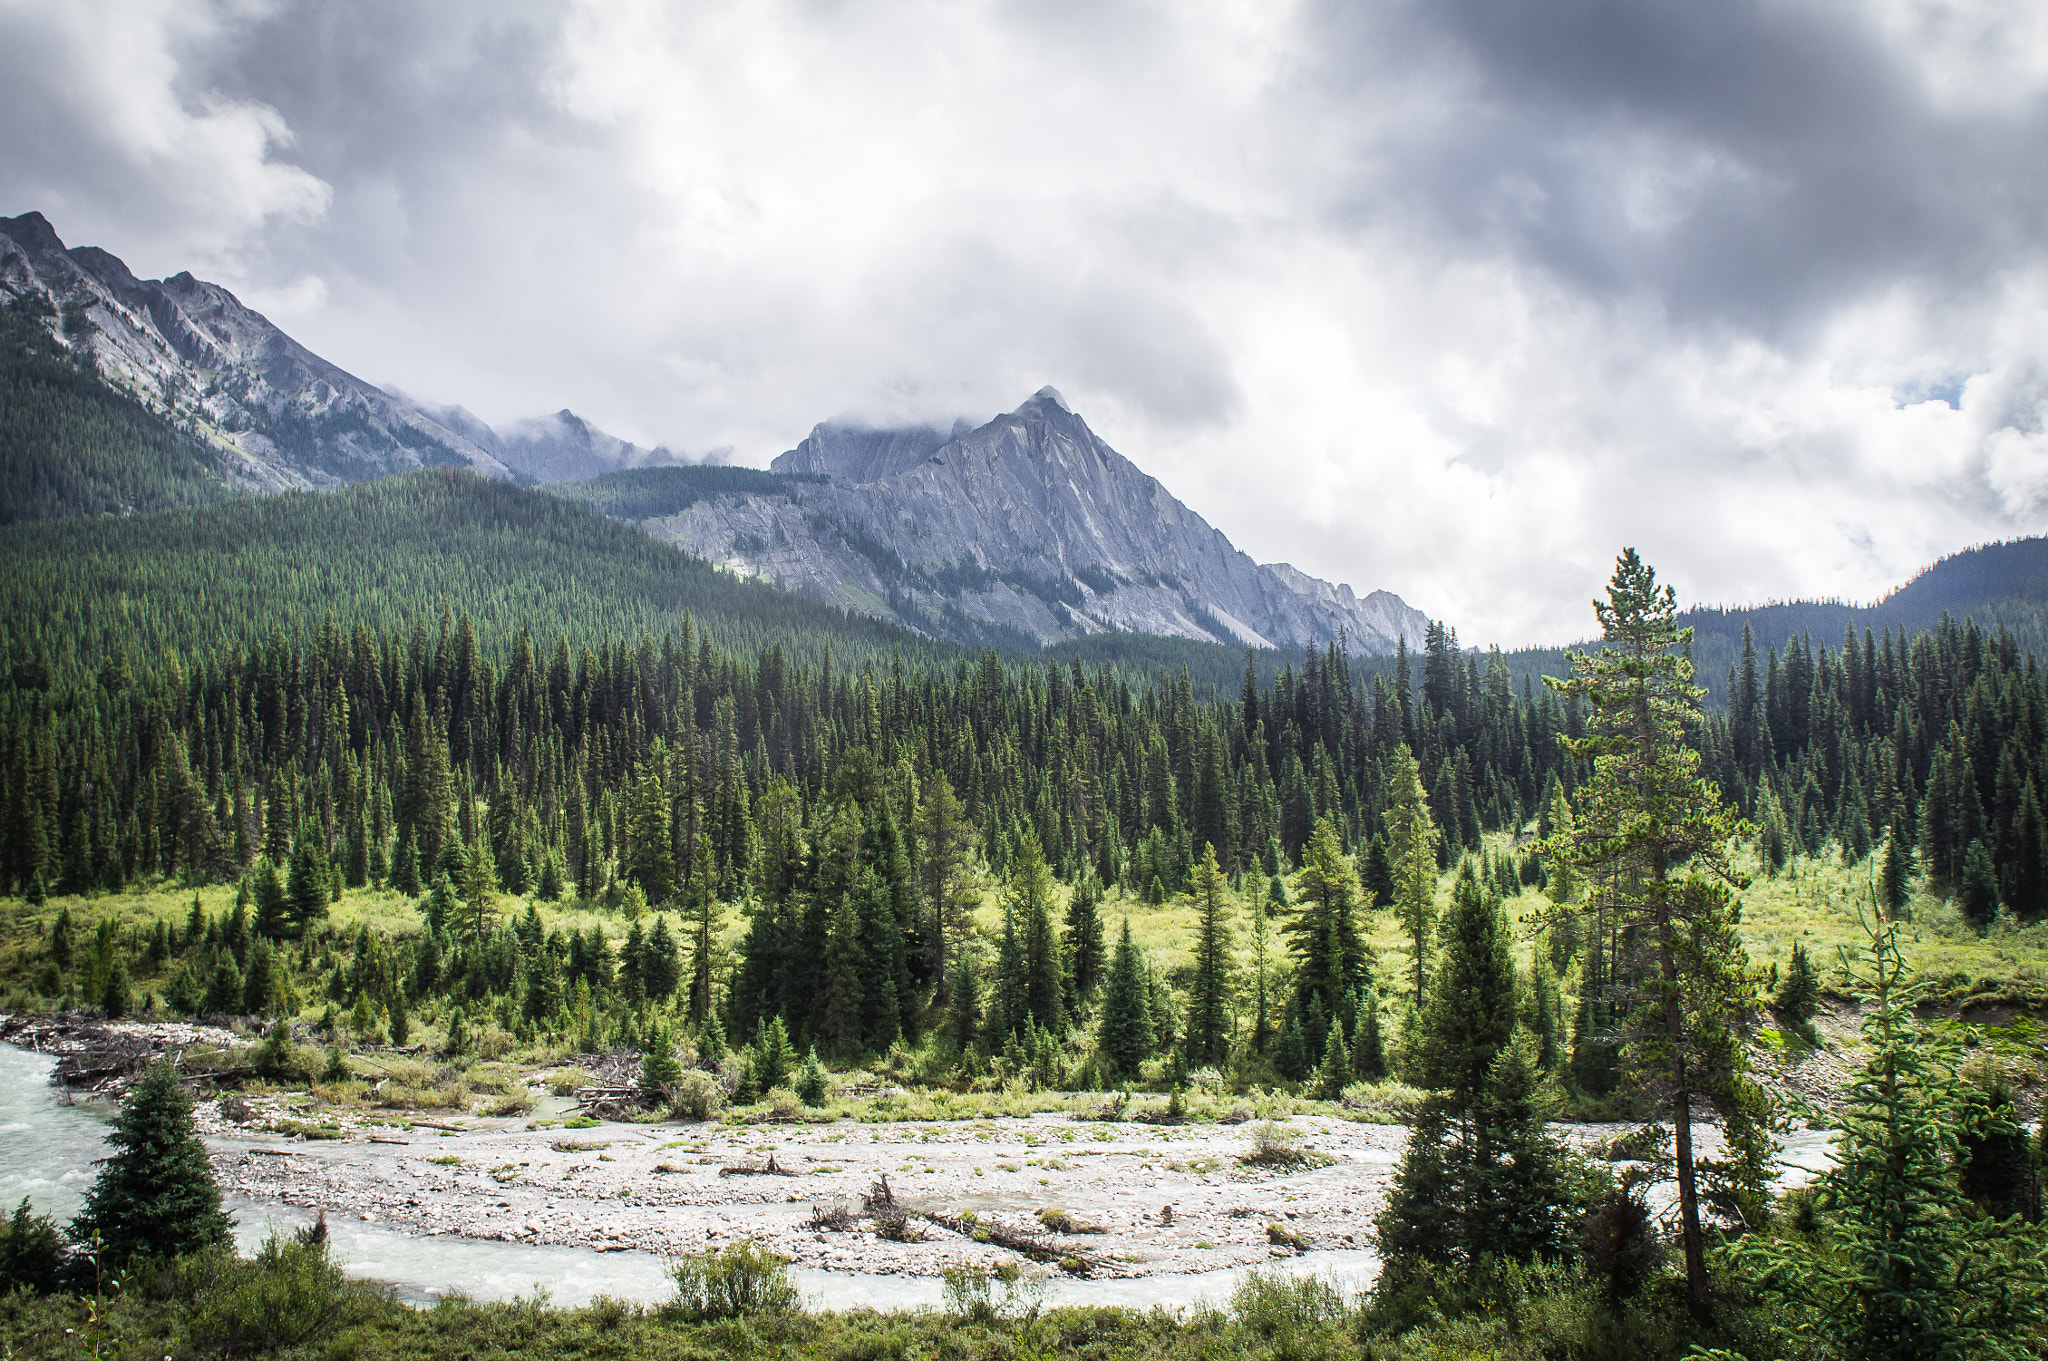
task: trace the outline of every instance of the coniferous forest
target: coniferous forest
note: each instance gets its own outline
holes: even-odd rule
[[[1372,1236],[1386,1263],[1365,1310],[1245,1294],[1228,1336],[1254,1338],[1274,1310],[1308,1309],[1319,1347],[1424,1344],[1444,1314],[1504,1328],[1495,1302],[1564,1290],[1583,1312],[1544,1329],[1675,1356],[1685,1340],[1782,1347],[1808,1304],[1882,1335],[1881,1300],[1850,1277],[1820,1295],[1788,1264],[1861,1252],[1884,1196],[1864,1185],[1780,1198],[1771,1183],[1771,1046],[1824,1046],[1816,1015],[1873,996],[1872,1077],[1848,1108],[1850,1172],[1883,1164],[1882,1129],[1911,1103],[1951,1152],[1913,1175],[1960,1235],[1916,1246],[1932,1265],[1915,1310],[1956,1310],[1955,1267],[2010,1286],[1995,1327],[1956,1314],[1943,1339],[2039,1335],[2037,1159],[2011,1088],[1960,1086],[1913,1005],[2042,1007],[2048,991],[2028,952],[2048,901],[2039,765],[2048,755],[2048,680],[2009,635],[1948,619],[1926,633],[1743,643],[1719,708],[1701,708],[1670,596],[1626,553],[1600,620],[1606,647],[1540,687],[1433,625],[1422,648],[1367,666],[1331,645],[1286,658],[1247,655],[1234,688],[1129,658],[1005,655],[939,645],[711,570],[562,498],[436,470],[348,491],[7,529],[0,708],[0,891],[20,901],[4,976],[14,1006],[231,1020],[259,1037],[251,1068],[279,1082],[353,1081],[351,1051],[631,1056],[640,1100],[702,1119],[830,1118],[865,1081],[906,1084],[928,1117],[1151,1090],[1159,1122],[1218,1119],[1233,1097],[1406,1123],[1405,1153]],[[1742,896],[1836,912],[1843,883],[1881,930],[1862,955],[1747,954]],[[1668,1230],[1654,1226],[1641,1177],[1614,1177],[1556,1136],[1557,1116],[1644,1120],[1652,1164],[1679,1187]],[[1898,933],[1916,915],[2013,965],[1909,978]],[[322,1289],[320,1252],[276,1243],[240,1289]],[[1269,1122],[1246,1166],[1313,1164]],[[1696,1151],[1671,1111],[1712,1109],[1721,1151]],[[23,1209],[5,1241],[60,1254],[53,1229]],[[425,1109],[466,1100],[424,1079],[391,1097]],[[133,1231],[113,1199],[91,1226]],[[1134,941],[1132,917],[1182,925]],[[723,1256],[703,1271],[774,1272]],[[1903,1083],[1888,1062],[1935,1066]],[[170,901],[139,920],[116,906]]]

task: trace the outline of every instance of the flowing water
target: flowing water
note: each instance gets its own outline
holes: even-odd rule
[[[331,1250],[350,1275],[387,1281],[409,1302],[424,1303],[457,1291],[482,1301],[542,1296],[558,1306],[581,1305],[600,1295],[653,1304],[672,1294],[661,1258],[645,1252],[611,1252],[442,1236],[409,1235],[368,1220],[330,1218]],[[66,1105],[49,1082],[53,1058],[0,1043],[0,1134],[9,1155],[0,1166],[0,1199],[7,1209],[29,1196],[36,1211],[66,1222],[77,1213],[105,1148],[107,1108],[90,1104]],[[1315,1252],[1262,1265],[1188,1274],[1095,1280],[1052,1275],[1043,1289],[1046,1305],[1180,1306],[1222,1302],[1252,1269],[1327,1278],[1348,1294],[1367,1288],[1379,1270],[1375,1253],[1360,1249]],[[790,1273],[811,1308],[888,1310],[936,1306],[941,1302],[941,1283],[935,1278],[798,1268]],[[272,1233],[287,1232],[311,1221],[311,1215],[297,1207],[230,1200],[238,1245],[250,1252]],[[1832,1130],[1811,1130],[1789,1135],[1780,1156],[1786,1184],[1805,1182],[1827,1165]]]

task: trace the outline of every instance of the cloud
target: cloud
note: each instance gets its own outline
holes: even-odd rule
[[[1259,558],[1403,594],[1476,642],[1578,637],[1615,551],[1634,543],[1693,599],[1881,592],[1936,555],[1991,536],[2042,531],[2048,496],[2048,190],[2033,149],[2048,142],[2048,11],[1985,0],[1616,0],[1042,5],[986,0],[847,6],[815,0],[468,4],[161,3],[90,9],[0,2],[0,112],[29,134],[0,147],[0,210],[43,209],[69,241],[103,245],[151,272],[193,267],[275,307],[300,339],[363,376],[502,420],[567,406],[626,439],[763,463],[820,418],[983,418],[1054,382],[1098,430]]]
[[[315,175],[276,156],[292,147],[293,131],[273,106],[187,79],[185,54],[229,40],[230,31],[257,16],[248,10],[166,0],[125,0],[89,6],[36,4],[33,0],[0,0],[0,119],[9,129],[0,169],[9,200],[42,210],[74,235],[115,237],[131,224],[147,224],[143,236],[162,256],[183,255],[205,262],[242,247],[273,221],[316,219],[326,208],[329,187]]]

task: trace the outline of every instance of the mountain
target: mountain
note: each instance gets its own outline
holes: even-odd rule
[[[512,474],[498,458],[412,407],[310,352],[227,290],[184,272],[163,280],[137,279],[117,257],[95,247],[67,249],[47,220],[35,212],[0,221],[0,284],[15,309],[50,317],[53,337],[94,360],[102,377],[135,393],[147,407],[172,418],[222,453],[224,474],[240,490],[265,491],[342,485],[429,465],[465,466],[498,477]]]
[[[1983,636],[2011,633],[2018,653],[2048,656],[2048,537],[2037,536],[1976,546],[1941,558],[1892,591],[1865,606],[1834,599],[1775,601],[1749,606],[1697,606],[1680,612],[1678,623],[1694,630],[1693,652],[1697,680],[1717,703],[1725,701],[1728,669],[1740,666],[1744,629],[1748,628],[1762,669],[1772,648],[1781,653],[1796,639],[1837,652],[1846,631],[1860,639],[1867,629],[1880,641],[1886,630],[1905,638],[1937,628],[1944,616],[1974,623]],[[1523,648],[1504,655],[1514,677],[1567,674],[1565,648]],[[1580,649],[1598,648],[1597,640],[1572,645]]]
[[[1291,649],[1344,637],[1351,652],[1373,655],[1422,640],[1426,617],[1386,590],[1359,596],[1284,564],[1260,565],[1095,434],[1052,388],[1044,388],[1016,410],[977,427],[869,429],[826,422],[770,466],[776,482],[723,489],[665,471],[616,475],[629,484],[671,488],[678,499],[611,497],[638,503],[612,512],[723,566],[865,613],[898,620],[930,636],[986,645],[1036,647],[1106,633],[1142,633],[1264,649]]]
[[[22,523],[0,528],[0,668],[45,649],[59,667],[90,657],[190,655],[217,642],[261,647],[276,634],[323,639],[334,618],[405,638],[422,616],[433,629],[445,610],[472,619],[480,641],[502,657],[522,630],[547,649],[559,634],[573,651],[588,647],[630,657],[643,638],[685,637],[685,619],[723,648],[751,657],[775,645],[804,656],[829,645],[834,658],[854,666],[900,654],[914,663],[948,649],[895,627],[722,571],[609,518],[536,489],[453,469],[429,469],[330,492],[236,498],[198,510]]]
[[[522,419],[496,430],[460,406],[443,408],[418,408],[497,457],[518,477],[533,483],[552,483],[588,479],[619,470],[657,466],[687,466],[692,463],[661,445],[649,450],[602,431],[566,408],[550,415]]]
[[[189,444],[205,451],[216,481],[232,492],[332,488],[429,466],[465,467],[489,476],[531,482],[586,478],[609,471],[679,461],[665,448],[647,450],[609,435],[567,410],[494,429],[460,407],[427,408],[359,379],[307,349],[228,290],[185,273],[161,280],[137,279],[120,259],[96,247],[67,248],[40,212],[0,219],[0,292],[13,316],[40,324],[53,345],[95,369],[100,379],[172,424]],[[55,513],[99,513],[111,502],[128,511],[191,504],[191,496],[138,503],[110,494],[84,497],[81,508]],[[46,480],[62,480],[67,464],[42,449]],[[145,465],[131,481],[161,482],[149,456],[137,454]]]

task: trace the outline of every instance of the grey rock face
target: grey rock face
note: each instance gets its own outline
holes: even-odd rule
[[[567,409],[545,416],[526,418],[495,430],[462,407],[422,408],[428,415],[487,450],[518,476],[539,483],[580,480],[627,468],[682,465],[690,462],[661,445],[649,450],[604,432]]]
[[[466,466],[499,478],[512,476],[506,464],[471,439],[308,351],[225,289],[182,273],[163,280],[138,280],[118,258],[93,246],[67,250],[47,220],[34,212],[0,222],[0,291],[15,299],[38,293],[56,312],[52,333],[70,348],[90,353],[104,378],[128,388],[148,404],[185,424],[226,453],[229,477],[249,491],[332,487],[428,465]]]
[[[715,495],[644,528],[715,562],[871,614],[895,618],[929,634],[966,641],[1041,644],[1103,632],[1139,632],[1260,647],[1291,647],[1343,638],[1354,653],[1391,652],[1399,638],[1419,644],[1427,618],[1387,591],[1357,594],[1282,565],[1258,565],[1149,476],[1098,438],[1049,387],[1013,411],[977,428],[868,430],[825,424],[772,464],[773,472],[823,475],[825,481],[793,480],[784,495]]]

